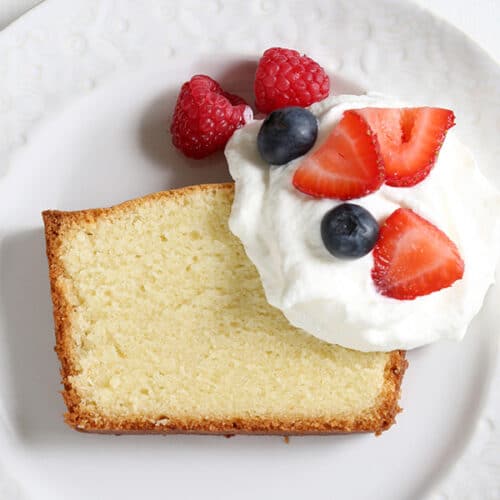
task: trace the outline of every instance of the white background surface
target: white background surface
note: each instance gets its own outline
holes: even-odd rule
[[[416,0],[417,3],[439,15],[465,32],[500,62],[500,32],[498,24],[500,17],[500,0]],[[0,0],[0,30],[24,12],[40,2],[40,0]]]
[[[113,489],[113,481],[120,482],[128,498],[137,498],[141,494],[132,488],[141,488],[155,481],[162,483],[158,479],[169,472],[164,467],[166,456],[170,453],[180,464],[184,474],[175,474],[170,478],[169,491],[175,490],[176,485],[182,487],[201,477],[204,478],[203,487],[206,492],[212,491],[218,475],[209,471],[211,465],[203,454],[210,456],[210,461],[230,455],[234,451],[233,458],[244,449],[246,454],[245,457],[252,465],[249,475],[248,470],[238,471],[238,460],[221,470],[225,480],[229,478],[243,481],[240,485],[244,487],[246,498],[251,498],[251,491],[246,488],[244,483],[250,477],[262,478],[266,472],[265,468],[274,467],[287,473],[270,475],[286,478],[286,485],[292,497],[294,494],[298,499],[307,487],[311,493],[315,486],[318,491],[321,480],[314,480],[312,476],[308,478],[304,470],[312,471],[320,476],[329,478],[327,482],[331,481],[332,475],[337,476],[347,469],[348,453],[355,453],[353,444],[362,445],[366,441],[371,443],[372,436],[335,437],[335,446],[330,446],[326,437],[320,440],[293,440],[287,450],[287,460],[279,462],[283,458],[281,442],[278,452],[276,441],[266,440],[265,444],[255,440],[240,438],[220,443],[217,438],[171,438],[168,440],[150,440],[147,446],[141,446],[139,443],[146,443],[147,438],[142,437],[131,438],[126,440],[113,440],[112,442],[101,436],[83,436],[63,427],[60,421],[52,413],[58,412],[59,415],[62,403],[53,391],[54,403],[57,397],[57,404],[52,404],[52,400],[44,401],[46,393],[42,390],[30,400],[30,404],[35,405],[43,414],[27,411],[24,420],[36,417],[36,421],[28,421],[32,425],[26,427],[38,431],[33,434],[40,437],[41,443],[34,443],[35,446],[28,450],[27,458],[24,456],[19,471],[28,467],[31,473],[28,487],[37,490],[37,496],[32,498],[47,498],[51,500],[56,498],[81,498],[87,500],[90,496],[85,496],[85,484],[78,484],[78,477],[85,478],[92,474],[95,477],[96,471],[94,469],[101,459],[104,461],[111,446],[113,453],[113,463],[117,463],[120,470],[106,471],[105,476],[110,484],[99,484],[99,492]],[[101,118],[99,127],[95,131],[93,126],[84,126],[89,123],[94,125],[94,115],[88,116],[91,122],[86,122],[80,113],[78,121],[67,115],[64,127],[59,122],[57,133],[49,134],[47,140],[43,137],[37,142],[43,145],[40,150],[47,152],[48,149],[57,155],[67,155],[65,158],[71,158],[74,163],[76,158],[85,163],[74,171],[83,173],[81,177],[70,177],[65,170],[63,173],[67,175],[55,176],[62,181],[58,204],[65,208],[67,204],[74,203],[73,191],[64,188],[62,184],[67,181],[76,191],[85,191],[85,206],[98,205],[132,197],[141,193],[134,193],[134,173],[146,172],[146,170],[137,170],[139,162],[145,160],[141,157],[134,157],[141,152],[134,149],[134,142],[128,140],[137,131],[127,129],[135,123],[133,119],[138,117],[134,114],[140,105],[142,112],[154,94],[156,96],[161,90],[160,88],[150,88],[151,85],[166,86],[167,74],[160,78],[147,78],[146,74],[137,76],[145,79],[131,83],[123,82],[126,85],[122,90],[127,96],[134,96],[120,101],[115,108],[112,107],[113,99],[105,92],[111,92],[114,95],[114,87],[112,91],[103,89],[104,94],[92,95],[92,99],[99,98],[96,107],[101,110],[99,115]],[[499,471],[498,439],[493,444],[490,439],[496,420],[485,418],[480,421],[478,428],[484,437],[476,449],[479,451],[467,461],[463,461],[455,475],[458,480],[454,480],[452,489],[437,488],[431,500],[454,499],[488,500],[498,500],[500,497],[497,481],[487,481],[488,474],[493,478],[500,477]],[[434,12],[439,14],[448,14],[445,16],[459,25],[465,23],[470,35],[476,35],[476,39],[483,44],[491,54],[500,59],[496,20],[498,7],[493,6],[495,2],[486,1],[475,2],[473,6],[468,5],[469,2],[434,1]],[[445,427],[453,428],[451,420],[445,418],[433,419],[432,425],[425,424],[423,430],[418,427],[422,427],[421,413],[408,411],[401,416],[401,421],[396,428],[385,436],[384,441],[373,441],[377,446],[389,449],[391,441],[393,444],[397,441],[399,451],[403,442],[403,449],[415,449],[424,444],[437,442],[448,432]],[[83,152],[93,150],[89,145],[99,141],[101,153],[99,155],[99,160],[109,165],[114,165],[115,171],[108,168],[106,174],[110,178],[116,178],[121,173],[125,180],[112,193],[106,191],[109,182],[102,181],[102,190],[97,190],[95,184],[86,183],[88,177],[86,168],[87,162],[84,155],[76,155],[70,140],[67,140],[66,134],[59,139],[59,131],[66,130],[71,137],[79,139],[75,143]],[[443,380],[434,381],[431,396],[435,398],[436,406],[429,405],[428,409],[440,407],[441,393],[450,396],[450,391],[454,393],[451,400],[456,401],[462,393],[463,397],[478,393],[481,384],[476,384],[476,378],[469,377],[465,366],[459,359],[452,367],[453,373],[447,373],[447,380],[452,382],[445,392],[440,385]],[[431,378],[438,368],[426,371],[426,367],[440,367],[443,363],[438,347],[425,355],[412,353],[413,375],[409,373],[406,380],[408,394],[412,394],[412,400],[420,402],[424,398],[414,387],[426,388],[425,397],[427,397],[427,388],[431,386],[420,379],[427,376]],[[472,64],[482,58],[477,54],[467,60],[467,47],[461,44],[458,37],[448,33],[447,39],[451,41],[443,46],[443,57],[439,57],[440,67],[450,65],[457,68],[470,67],[466,63]],[[476,69],[479,71],[461,71],[453,75],[462,75],[458,78],[461,84],[455,90],[460,90],[463,84],[465,89],[480,87],[482,90],[477,97],[481,99],[492,95],[492,102],[497,85],[488,88],[487,78],[483,78],[479,65]],[[68,39],[61,37],[60,44],[56,47],[58,56],[64,62],[64,57],[71,58],[85,49],[94,55],[101,54],[103,45],[86,47],[81,38],[71,36],[73,26],[70,26],[70,35]],[[37,189],[38,178],[31,176],[32,169],[24,171],[29,177],[30,183],[24,177],[16,177],[25,191],[26,186],[31,186],[33,190],[26,194],[27,199],[34,200],[38,211],[48,206],[53,206],[53,200],[59,195]],[[376,13],[367,8],[364,12],[355,12],[357,15],[350,18],[354,24],[364,15],[373,23],[371,31],[380,32],[380,25],[394,12],[385,12],[386,16],[380,15],[380,0],[375,0],[370,7],[378,5]],[[99,83],[99,73],[97,79],[90,79],[101,68],[96,66],[87,67],[87,74],[82,64],[75,65],[72,70],[76,73],[68,76],[75,77],[75,82],[82,82],[88,91],[94,83]],[[16,248],[27,248],[26,258],[20,258],[17,262],[28,262],[33,267],[35,265],[37,270],[42,271],[45,278],[45,260],[43,266],[37,258],[43,259],[43,255],[34,256],[30,252],[39,247],[22,243],[9,247],[12,254]],[[141,190],[154,191],[165,179],[162,178],[162,171],[150,162],[145,162],[144,168],[150,168],[147,171],[149,181],[153,184],[141,184]],[[31,150],[34,156],[24,162],[25,165],[65,165],[70,163],[45,157],[45,161],[39,155],[36,143],[31,143]],[[457,409],[459,408],[455,403],[447,406],[451,407],[450,416],[458,421],[463,418],[466,422],[472,422],[473,413],[478,405],[476,397],[472,401],[469,397],[468,410],[464,411],[463,417]],[[144,5],[136,0],[117,0],[111,3],[117,11],[119,7],[127,6],[131,10],[127,14],[129,19],[133,19],[135,24],[139,24],[141,15],[130,6]],[[127,471],[127,460],[132,461],[136,458],[139,464],[147,465],[147,471],[142,472],[149,476],[138,482]],[[74,9],[76,4],[90,3],[90,0],[78,2],[76,0],[63,0],[59,2],[57,15],[53,12],[43,22],[44,29],[50,29],[52,21],[57,20],[62,5]],[[28,2],[24,0],[13,2],[9,0],[0,0],[0,13],[25,8],[36,2]],[[113,10],[101,28],[108,30],[127,28]],[[405,461],[401,460],[391,469],[395,477],[404,477],[407,483],[415,470],[411,467],[402,470]],[[446,356],[453,350],[460,356],[466,357],[468,345],[479,347],[484,344],[474,342],[474,334],[469,336],[467,342],[471,343],[446,349]],[[23,359],[26,358],[25,348],[29,353],[35,353],[37,344],[22,344],[22,334],[32,331],[32,328],[26,328],[20,332],[16,330],[19,346],[22,346]],[[407,31],[395,28],[399,25],[397,23],[388,32],[394,36],[396,32],[404,33],[404,38],[400,41],[389,36],[390,47],[397,48],[407,41]],[[28,389],[35,395],[34,389],[47,387],[44,385],[48,378],[43,378],[43,374],[39,380],[35,377],[30,380],[26,379]],[[24,50],[23,57],[18,59],[23,61],[22,67],[30,67],[24,63],[23,57],[32,56],[37,63],[44,52],[40,48],[40,42],[35,44],[32,54]],[[60,462],[69,460],[73,471],[78,471],[78,477],[72,478],[61,473]],[[369,57],[362,60],[369,70],[375,68],[374,76],[382,78],[383,74],[377,66],[377,60]],[[426,90],[411,72],[407,83],[412,85],[412,91],[425,92]],[[471,106],[470,91],[456,98],[456,106]],[[19,275],[32,277],[33,273],[23,274],[19,266],[12,268],[10,284],[17,280]],[[460,442],[454,444],[453,449],[443,449],[443,453],[446,451],[443,461],[450,459],[461,446]],[[335,463],[333,453],[344,453],[342,461],[331,471],[331,463]],[[44,432],[43,423],[50,422],[50,425],[58,425],[56,433]],[[423,458],[419,466],[432,465],[435,462],[429,454]],[[34,359],[40,359],[40,367],[55,367],[55,364],[45,363],[43,356],[34,356]],[[436,29],[431,20],[421,23],[424,32],[428,28]],[[144,18],[143,28],[150,30],[152,25],[152,18]],[[303,460],[306,457],[308,463],[305,465],[298,462],[293,464],[295,467],[290,467],[292,454],[294,459]],[[9,469],[16,470],[12,455],[6,460]],[[121,151],[124,161],[107,161],[107,158],[116,159],[117,151]],[[34,113],[34,101],[26,101],[27,111]],[[271,492],[261,483],[261,499]],[[487,330],[481,328],[481,321],[474,323],[478,334]],[[65,82],[51,82],[48,88],[54,89]],[[80,497],[68,494],[71,488],[79,490]],[[15,214],[20,219],[28,209],[33,212],[33,206],[27,206],[21,214]],[[484,360],[488,357],[488,353],[478,351],[477,356]],[[3,495],[0,487],[0,500],[11,500],[13,497]],[[372,472],[367,468],[364,470],[363,476],[365,481]],[[48,58],[43,61],[48,68],[52,63],[53,58]],[[414,434],[404,433],[405,427],[415,429]],[[60,33],[62,27],[56,23],[53,32]],[[364,26],[363,24],[357,26],[357,30],[352,30],[362,34]],[[425,55],[418,58],[424,62],[427,52],[421,50],[418,52]],[[35,286],[32,295],[25,295],[28,300],[33,294],[36,295],[39,291]],[[430,55],[439,56],[431,50],[434,48],[432,45],[428,47]],[[55,497],[54,488],[59,488],[61,495]],[[265,446],[271,451],[262,455],[262,448]],[[119,148],[112,140],[123,140]],[[439,24],[439,33],[443,32],[444,37],[446,30]],[[27,326],[23,318],[18,318],[18,323]],[[370,453],[376,453],[377,447],[370,446]],[[370,42],[364,46],[370,56]],[[479,121],[480,116],[472,116],[472,113],[464,113]],[[6,193],[19,191],[6,189],[3,196],[7,198]],[[40,85],[35,83],[33,90],[40,91]],[[124,113],[123,119],[117,119],[117,113]],[[468,435],[468,426],[462,438],[466,439]],[[476,467],[479,461],[485,466],[479,469]],[[111,103],[106,113],[104,103]],[[40,280],[41,287],[45,291],[45,282]],[[123,128],[116,129],[115,124],[123,124]],[[83,40],[91,40],[89,32]],[[432,446],[432,451],[437,453],[438,447]],[[43,350],[53,356],[50,345],[50,350]],[[406,442],[400,440],[405,435],[408,439]],[[160,32],[163,34],[164,24],[161,24]],[[499,109],[491,104],[488,109]],[[360,45],[351,43],[349,47],[356,47]],[[50,477],[57,477],[58,481],[50,480]],[[172,3],[180,3],[181,0],[172,0]],[[43,445],[50,441],[50,448]],[[286,471],[282,468],[286,464],[289,468]],[[376,461],[370,463],[376,469]],[[408,407],[406,399],[402,406]],[[109,500],[109,497],[94,497]],[[343,478],[336,477],[336,483]],[[11,108],[20,109],[16,104]],[[379,459],[380,464],[388,463]],[[92,40],[102,40],[95,36]],[[422,408],[422,405],[416,404],[415,407]],[[470,482],[474,485],[474,489],[470,488]],[[33,373],[33,370],[27,370],[26,373]],[[48,142],[53,145],[47,149]],[[297,475],[299,465],[301,474]],[[289,25],[287,25],[286,33],[289,32]],[[488,128],[494,132],[494,126]],[[390,474],[387,479],[393,481]],[[0,63],[7,58],[0,58]],[[151,119],[157,120],[156,114]],[[20,85],[14,86],[16,91]],[[355,462],[359,467],[359,459]],[[125,35],[119,35],[125,40]],[[154,126],[158,121],[152,121]],[[127,164],[130,170],[125,170]],[[32,79],[33,75],[26,75]],[[150,122],[143,122],[149,126]],[[19,138],[24,139],[22,133]],[[84,31],[84,27],[78,28]],[[4,229],[0,223],[0,229]],[[468,411],[471,415],[465,415]],[[130,452],[134,450],[136,455]],[[478,488],[484,488],[479,492]],[[388,497],[385,490],[385,498]],[[443,85],[437,86],[442,89]],[[460,480],[465,482],[461,485]],[[425,4],[430,4],[429,0]],[[191,452],[196,449],[196,453]]]

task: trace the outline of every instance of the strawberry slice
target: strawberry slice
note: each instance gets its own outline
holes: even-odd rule
[[[428,221],[409,209],[400,208],[390,215],[380,229],[379,239],[373,249],[374,265],[372,272],[372,278],[378,291],[385,296],[401,300],[410,300],[439,290],[450,286],[457,280],[462,278],[464,271],[464,263],[455,244],[439,229]]]
[[[377,190],[384,181],[384,169],[376,138],[365,120],[357,111],[350,110],[344,112],[343,117],[324,142],[311,154],[304,159],[294,175],[293,184],[297,189],[309,195],[320,198],[335,198],[341,200],[348,200],[364,196]]]
[[[447,109],[427,107],[418,107],[416,108],[365,108],[358,111],[366,120],[377,136],[385,168],[386,184],[397,187],[407,187],[415,185],[425,179],[433,167],[445,138],[447,130],[454,126],[455,117],[453,112]]]

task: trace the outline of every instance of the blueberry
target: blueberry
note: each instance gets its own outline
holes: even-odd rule
[[[307,153],[312,147],[316,141],[318,130],[318,124],[317,119],[309,110],[299,107],[286,107],[272,112],[264,121],[260,129],[257,139],[258,147],[261,157],[270,164],[277,165],[282,165]]]
[[[336,257],[343,259],[349,259],[362,257],[370,252],[374,246],[379,236],[379,227],[377,222],[373,216],[365,209],[359,205],[347,203],[343,203],[328,211],[323,218],[321,224],[321,234],[323,242],[328,251]]]

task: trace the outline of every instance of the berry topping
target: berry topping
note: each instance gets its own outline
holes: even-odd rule
[[[462,278],[464,270],[464,263],[455,244],[439,229],[428,221],[409,209],[400,208],[391,214],[380,229],[380,236],[373,250],[374,264],[372,271],[372,277],[378,291],[385,296],[402,300],[410,300],[420,296],[426,295],[450,286],[457,280]]]
[[[348,200],[364,196],[377,190],[384,181],[384,169],[376,138],[364,118],[355,111],[350,110],[345,112],[342,118],[323,143],[311,154],[303,160],[293,177],[293,185],[299,190],[312,196],[334,198],[342,200]]]
[[[306,107],[327,97],[329,93],[329,79],[323,68],[310,58],[294,50],[279,48],[271,48],[265,51],[259,62],[255,77],[254,88],[256,99],[256,106],[261,112],[266,113],[288,106],[297,106]]]
[[[379,232],[379,227],[377,222],[371,214],[365,209],[359,205],[347,203],[343,203],[326,213],[321,222],[321,234],[323,242],[328,251],[336,257],[344,259],[359,258],[369,253],[374,246],[378,238]]]
[[[309,111],[303,108],[297,107],[289,107],[272,112],[264,121],[260,129],[257,140],[259,152],[264,160],[271,164],[278,165],[282,165],[307,153],[312,147],[316,141],[318,130],[318,123],[316,117]]]
[[[455,117],[453,112],[447,109],[427,107],[417,108],[365,108],[358,111],[366,120],[377,136],[380,146],[380,150],[385,166],[386,183],[391,186],[400,187],[407,187],[415,185],[427,177],[435,162],[446,135],[447,130],[453,126]]]
[[[218,83],[206,75],[196,75],[188,82],[184,83],[179,94],[174,112],[171,128],[172,140],[175,147],[179,149],[188,157],[199,159],[223,148],[235,130],[252,119],[252,110],[240,97],[224,92]]]

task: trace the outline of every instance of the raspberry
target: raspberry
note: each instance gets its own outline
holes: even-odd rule
[[[242,98],[224,91],[216,81],[205,75],[194,75],[190,81],[183,84],[176,103],[172,124],[170,129],[174,146],[183,152],[186,156],[197,159],[203,158],[214,152],[223,148],[235,130],[252,119],[252,111]]]
[[[268,113],[280,108],[288,106],[297,106],[306,107],[327,97],[329,93],[329,78],[322,67],[305,55],[300,55],[298,51],[282,48],[271,48],[265,51],[259,62],[255,77],[254,88],[256,99],[256,106],[261,112]]]

